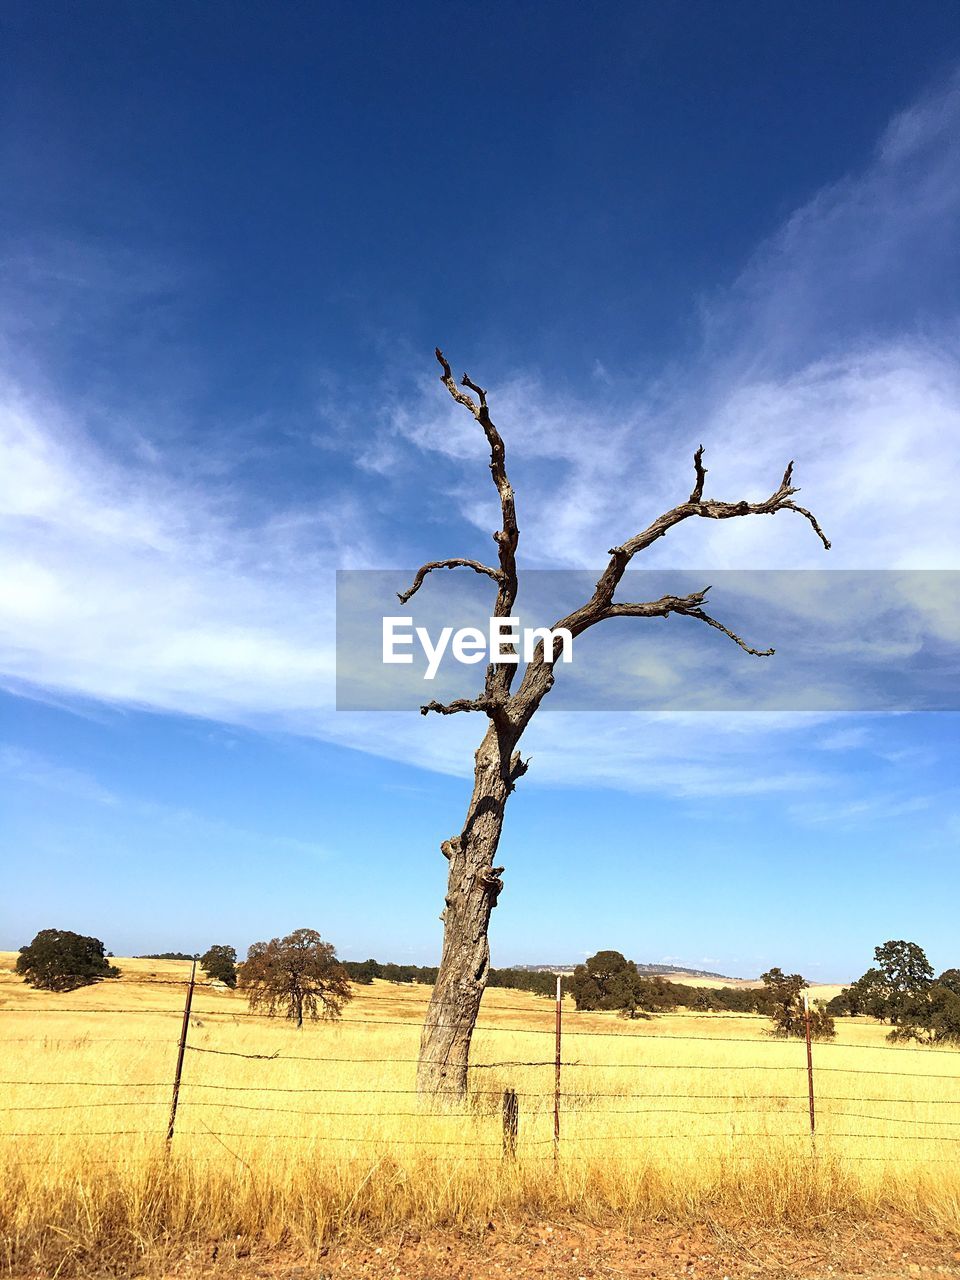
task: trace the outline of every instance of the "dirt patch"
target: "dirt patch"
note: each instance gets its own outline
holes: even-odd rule
[[[938,1237],[909,1223],[861,1224],[841,1223],[805,1232],[648,1224],[633,1230],[545,1220],[520,1226],[490,1224],[483,1233],[466,1235],[451,1231],[403,1231],[378,1239],[342,1241],[325,1248],[317,1261],[240,1246],[194,1247],[167,1268],[125,1272],[133,1280],[256,1280],[553,1280],[801,1280],[909,1280],[915,1277],[960,1276],[960,1238]],[[28,1280],[42,1280],[36,1272]]]
[[[843,1226],[810,1233],[729,1232],[719,1228],[654,1225],[631,1232],[574,1225],[542,1223],[516,1230],[488,1229],[482,1241],[432,1233],[419,1237],[408,1234],[367,1247],[333,1247],[315,1270],[307,1269],[300,1276],[326,1280],[333,1277],[408,1278],[412,1280],[498,1280],[539,1277],[562,1280],[619,1280],[623,1277],[664,1280],[683,1277],[693,1280],[736,1280],[741,1277],[775,1277],[779,1280],[836,1280],[856,1276],[872,1280],[960,1274],[960,1241],[935,1239],[908,1225],[875,1228]]]

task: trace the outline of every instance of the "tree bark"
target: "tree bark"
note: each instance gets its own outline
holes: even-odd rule
[[[501,890],[500,868],[493,865],[500,839],[506,801],[511,790],[511,735],[491,723],[476,754],[474,787],[462,832],[440,846],[449,863],[447,889],[443,914],[444,932],[442,958],[422,1031],[417,1085],[419,1094],[440,1102],[459,1102],[466,1094],[470,1044],[489,970],[488,930],[490,915]]]

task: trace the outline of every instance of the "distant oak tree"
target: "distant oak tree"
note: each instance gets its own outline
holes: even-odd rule
[[[483,689],[477,696],[421,706],[422,714],[481,713],[489,722],[475,756],[473,788],[462,829],[440,845],[448,866],[442,958],[423,1027],[418,1068],[418,1092],[427,1099],[457,1101],[465,1097],[470,1045],[489,971],[488,921],[503,887],[503,867],[494,865],[503,825],[506,802],[529,767],[517,749],[521,737],[554,682],[553,662],[560,639],[551,640],[549,654],[542,639],[518,679],[519,663],[506,661],[487,665]],[[694,619],[725,635],[749,654],[764,658],[774,650],[756,650],[705,611],[706,589],[683,596],[666,595],[649,602],[618,601],[615,594],[631,561],[683,521],[696,518],[715,520],[793,512],[807,521],[827,549],[830,545],[813,514],[795,501],[791,462],[771,495],[759,501],[724,501],[704,496],[706,473],[702,445],[694,454],[694,487],[687,498],[607,553],[610,558],[588,600],[554,624],[552,631],[564,628],[574,637],[614,617]],[[497,550],[496,564],[460,557],[428,562],[419,568],[410,587],[398,595],[402,604],[409,600],[432,571],[465,568],[490,579],[497,589],[493,617],[504,620],[513,616],[519,588],[517,553],[519,538],[515,494],[508,477],[504,442],[491,417],[485,390],[464,374],[458,386],[443,352],[435,350],[443,385],[455,402],[472,415],[483,432],[490,450],[490,470],[499,500],[501,523],[493,535]]]
[[[249,948],[247,958],[238,971],[239,987],[246,994],[251,1009],[272,1016],[282,1015],[302,1026],[305,1017],[312,1019],[340,1017],[343,1005],[353,997],[349,979],[342,965],[337,961],[335,948],[321,938],[320,934],[310,929],[298,929],[281,939],[255,943]]]
[[[889,1017],[891,1007],[890,1003],[891,989],[885,976],[879,968],[874,966],[869,969],[847,989],[846,995],[850,1013],[871,1016],[883,1021]]]
[[[364,985],[371,985],[375,979],[381,978],[383,974],[382,968],[374,958],[368,958],[367,960],[347,967],[348,972],[353,982]]]
[[[238,980],[236,964],[237,958],[236,950],[231,946],[223,944],[214,944],[200,957],[200,964],[203,971],[211,978],[224,984],[229,988],[235,988]]]
[[[16,971],[29,984],[42,989],[64,993],[105,979],[118,978],[121,970],[109,964],[103,943],[99,939],[65,930],[48,929],[39,931],[29,945],[21,948],[15,965]]]
[[[806,1016],[803,1004],[803,995],[808,986],[806,979],[800,974],[784,974],[779,967],[775,967],[760,976],[764,986],[761,995],[761,1008],[773,1021],[773,1034],[782,1037],[806,1037]],[[809,1011],[811,1037],[820,1040],[833,1038],[836,1034],[833,1016],[822,1006],[812,1006]]]
[[[960,1045],[960,970],[948,967],[937,978],[923,950],[918,944],[901,939],[888,941],[874,949],[875,964],[831,1002],[831,1011],[853,1015],[864,1014],[893,1024],[887,1038],[894,1042],[912,1041],[923,1044]]]
[[[960,996],[954,988],[937,980],[902,1002],[899,1009],[897,1023],[887,1036],[893,1042],[913,1041],[922,1044],[955,1045],[960,1044]]]
[[[645,985],[635,962],[627,960],[619,951],[603,950],[588,958],[585,963],[576,967],[569,981],[569,988],[578,1010],[616,1011],[633,1017],[645,1007],[644,997]]]
[[[897,1023],[909,1004],[925,991],[932,983],[934,972],[923,950],[918,944],[902,940],[890,940],[875,949],[874,956],[887,993],[886,1015],[893,1024]]]
[[[936,985],[943,987],[951,991],[960,997],[960,969],[954,968],[948,968],[939,975],[936,980]]]
[[[890,940],[874,949],[875,964],[835,998],[834,1006],[838,1012],[870,1016],[896,1025],[908,1008],[915,1012],[917,999],[932,985],[934,972],[923,950],[918,944],[902,940]],[[938,981],[950,989],[955,971],[947,970]]]

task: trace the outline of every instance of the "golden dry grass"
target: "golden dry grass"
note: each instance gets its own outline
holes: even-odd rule
[[[584,1218],[805,1222],[837,1214],[878,1215],[891,1211],[950,1232],[960,1227],[960,1054],[886,1047],[882,1026],[844,1019],[837,1044],[816,1046],[818,1133],[814,1155],[808,1127],[804,1046],[770,1040],[763,1019],[725,1015],[673,1015],[635,1022],[565,1010],[561,1159],[553,1156],[553,1008],[549,1001],[510,990],[489,990],[474,1045],[471,1100],[462,1114],[437,1116],[416,1109],[414,1063],[427,989],[379,984],[359,989],[341,1024],[310,1024],[300,1032],[284,1022],[248,1017],[243,998],[225,990],[197,991],[175,1139],[169,1154],[164,1141],[182,1006],[185,963],[119,960],[123,978],[62,996],[31,990],[13,976],[14,955],[0,953],[0,1038],[3,1042],[0,1130],[0,1261],[11,1272],[31,1266],[68,1271],[158,1266],[172,1254],[217,1243],[257,1240],[311,1253],[334,1233],[358,1227],[384,1229],[403,1224],[478,1224],[492,1217],[572,1211]],[[520,1135],[516,1161],[502,1160],[500,1105],[507,1086],[520,1093]]]

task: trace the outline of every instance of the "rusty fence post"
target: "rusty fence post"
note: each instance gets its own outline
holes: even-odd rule
[[[805,1024],[809,1111],[809,1119],[811,1138],[815,1151],[815,1135],[816,1127],[814,1081],[809,996],[805,993],[803,997],[803,1005]]]
[[[176,1116],[177,1112],[183,1065],[188,1034],[190,1014],[195,983],[196,959],[194,959],[186,996],[174,1080],[172,1101],[166,1140],[169,1145],[174,1137]]]
[[[558,973],[556,981],[555,1057],[554,1119],[554,1160],[556,1164],[559,1153],[560,1129],[561,1055],[562,1029],[562,992],[561,988],[562,978]]]
[[[519,1113],[518,1104],[518,1098],[515,1090],[508,1089],[503,1092],[502,1109],[503,1137],[503,1152],[504,1158],[514,1159],[516,1155]]]

